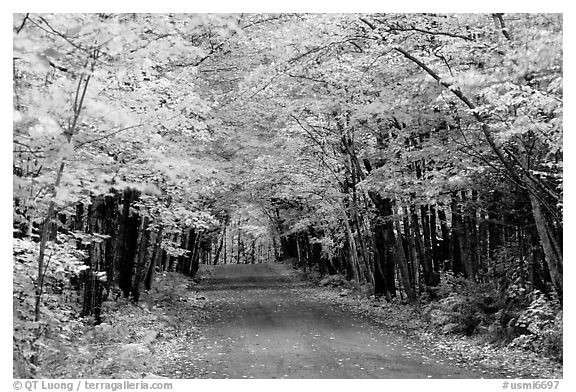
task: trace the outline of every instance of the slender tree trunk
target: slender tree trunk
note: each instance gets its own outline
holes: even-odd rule
[[[226,225],[225,223],[222,227],[222,231],[218,246],[213,260],[213,264],[216,265],[218,264],[220,254],[222,250],[224,244],[226,233]]]
[[[437,210],[438,214],[438,218],[440,222],[440,225],[442,237],[441,254],[442,266],[442,270],[445,270],[445,266],[447,262],[453,258],[451,250],[452,248],[451,243],[451,239],[450,230],[447,221],[446,214],[443,208],[440,208]]]
[[[416,209],[414,205],[410,206],[412,232],[414,236],[414,242],[416,250],[417,257],[421,264],[423,273],[424,283],[428,286],[432,286],[431,266],[426,254],[423,240],[420,228],[419,218]]]
[[[462,250],[465,248],[464,230],[463,228],[461,208],[459,204],[459,199],[456,192],[453,192],[451,205],[452,215],[452,259],[452,271],[456,274],[461,274],[468,277],[468,269],[466,266],[469,264],[467,258],[467,252]]]
[[[160,228],[156,235],[155,242],[153,248],[152,260],[149,266],[148,272],[145,279],[145,290],[151,290],[154,281],[154,277],[156,270],[157,266],[161,260],[162,252],[161,246],[162,242],[162,228]]]
[[[374,262],[375,267],[374,272],[374,276],[375,294],[378,295],[384,294],[386,290],[386,279],[383,267],[385,254],[384,236],[383,231],[383,225],[377,221],[374,226],[374,238],[373,242],[374,246],[374,255],[375,253]]]
[[[432,243],[430,237],[431,236],[430,229],[430,221],[425,206],[421,204],[420,209],[421,217],[423,233],[424,247],[424,270],[428,277],[427,281],[427,285],[432,286],[436,286],[439,282],[439,277],[436,273],[433,263],[433,252]]]
[[[277,242],[278,242],[276,236],[273,236],[272,239],[272,244],[274,253],[275,261],[279,261],[284,254],[280,254]],[[282,239],[281,242],[282,244]]]
[[[363,218],[358,214],[356,214],[357,220],[354,221],[356,233],[357,233],[359,248],[360,246],[360,253],[362,260],[362,268],[364,280],[374,285],[374,279],[373,268],[372,268],[362,232],[359,222],[359,220]]]
[[[437,274],[440,270],[442,264],[441,253],[438,241],[437,226],[437,215],[436,208],[433,204],[428,206],[429,212],[430,234],[431,243],[432,247],[432,254],[434,270]]]
[[[146,270],[146,259],[148,255],[148,245],[150,232],[147,229],[149,222],[149,218],[144,215],[139,231],[137,251],[134,258],[132,277],[132,287],[131,291],[134,302],[139,302],[141,287],[141,282],[143,281]]]
[[[237,247],[236,264],[240,264],[241,248],[242,241],[241,240],[240,221],[239,221],[237,229],[237,236],[238,234],[237,243]]]
[[[251,264],[255,264],[255,259],[256,245],[256,241],[254,240],[252,240],[250,252],[250,259]]]
[[[532,209],[532,214],[534,218],[541,245],[543,250],[546,263],[549,271],[552,284],[561,301],[563,300],[563,251],[555,237],[555,232],[551,229],[549,221],[546,218],[541,201],[533,192],[528,192],[529,197]],[[524,142],[519,138],[517,143],[519,150],[521,163],[527,173],[530,169],[528,156],[524,146]],[[527,178],[525,181],[529,181]]]
[[[480,217],[480,219],[478,226],[478,258],[479,262],[478,266],[478,270],[482,272],[481,275],[484,276],[490,261],[488,231],[489,224],[487,221],[487,216],[484,215]]]
[[[346,213],[343,220],[345,228],[348,241],[348,245],[350,262],[350,271],[352,275],[350,279],[360,282],[360,278],[361,274],[360,274],[355,243],[349,223],[347,218]]]
[[[401,235],[400,237],[401,229],[400,224],[398,220],[395,220],[396,231],[398,234],[396,238],[396,248],[398,265],[402,283],[405,292],[409,302],[413,303],[417,300],[415,288],[411,285],[410,273],[408,267],[407,259],[402,242]]]
[[[530,200],[533,214],[542,247],[552,283],[561,301],[563,298],[563,270],[562,249],[559,249],[557,244],[554,239],[539,202],[534,195],[530,194]]]
[[[225,234],[223,237],[223,263],[226,264],[228,263],[228,251],[227,251],[229,240],[228,242],[229,230],[227,230],[227,228],[229,226],[226,226],[225,229]]]
[[[190,276],[193,278],[196,274],[199,268],[199,251],[202,239],[203,234],[203,230],[199,230],[197,234],[192,253],[191,260],[191,267]]]
[[[396,262],[395,257],[397,257],[395,250],[396,244],[396,239],[392,220],[393,210],[392,200],[387,198],[383,198],[378,194],[373,192],[369,192],[370,197],[377,209],[378,213],[373,222],[374,232],[375,266],[379,264],[380,268],[375,268],[375,291],[376,295],[383,294],[389,299],[396,296],[396,285],[395,280]]]
[[[418,289],[420,285],[419,277],[419,273],[420,265],[418,257],[414,240],[414,236],[412,231],[410,227],[410,217],[407,206],[403,206],[403,217],[404,233],[406,240],[407,246],[407,250],[406,254],[409,261],[410,280],[414,288]]]
[[[35,287],[35,320],[37,323],[40,319],[40,306],[43,293],[43,289],[45,269],[45,263],[44,265],[47,242],[50,235],[49,230],[51,226],[51,222],[55,209],[55,203],[53,199],[49,205],[48,211],[46,217],[42,223],[40,238],[37,277]],[[56,191],[59,186],[65,166],[65,162],[62,162],[59,167],[54,187],[55,191],[53,197],[56,197]]]

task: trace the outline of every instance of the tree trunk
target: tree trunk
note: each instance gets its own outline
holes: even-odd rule
[[[411,285],[410,273],[408,269],[407,259],[402,242],[401,235],[400,237],[401,229],[400,224],[398,220],[395,221],[396,232],[399,234],[396,238],[396,248],[398,265],[403,287],[407,297],[410,303],[413,303],[417,300],[415,288]]]
[[[466,276],[466,271],[465,267],[466,261],[464,260],[466,256],[462,250],[462,236],[463,238],[462,230],[462,215],[460,209],[456,192],[453,192],[451,204],[452,218],[452,263],[451,267],[453,272],[457,275],[461,274]]]
[[[534,219],[547,266],[549,271],[552,284],[560,300],[563,301],[563,251],[555,237],[555,234],[546,218],[541,201],[534,192],[528,192]],[[526,172],[530,169],[527,153],[524,147],[523,141],[519,137],[518,144],[521,162]],[[524,180],[528,182],[529,178]]]
[[[238,237],[237,240],[237,247],[236,264],[240,264],[241,250],[242,245],[241,236],[240,224],[240,220],[238,221],[237,232]]]
[[[419,218],[415,206],[411,204],[410,210],[412,233],[414,237],[414,241],[417,257],[422,267],[424,282],[427,286],[431,286],[433,281],[431,273],[431,266],[426,254],[423,240],[420,228]]]
[[[451,239],[450,230],[447,221],[446,214],[442,207],[437,210],[441,230],[442,238],[442,243],[440,247],[441,256],[442,264],[442,271],[446,270],[446,265],[453,257],[451,250],[452,248],[451,243]]]
[[[541,207],[540,203],[534,195],[530,194],[530,200],[533,214],[546,262],[550,275],[551,281],[561,301],[563,298],[563,268],[562,249],[559,248],[551,232]]]
[[[193,278],[196,274],[199,268],[199,251],[203,233],[204,232],[200,230],[197,235],[194,246],[191,258],[191,265],[190,276]]]
[[[217,265],[222,248],[224,244],[224,240],[226,235],[226,224],[224,224],[222,228],[222,231],[218,247],[215,254],[213,262],[214,265]]]
[[[418,257],[414,240],[414,235],[410,227],[410,217],[408,207],[404,206],[403,209],[403,216],[404,234],[406,241],[407,249],[406,256],[409,261],[410,280],[413,287],[418,291],[420,284],[419,273],[420,265]]]
[[[436,208],[433,204],[428,206],[429,212],[429,218],[430,236],[432,248],[432,255],[434,270],[437,274],[441,271],[442,261],[440,247],[438,242],[437,225],[437,217]]]
[[[421,217],[423,233],[424,247],[424,265],[423,265],[425,273],[428,277],[425,283],[429,286],[436,286],[439,282],[439,277],[436,273],[433,263],[433,252],[432,243],[430,237],[431,236],[430,229],[430,221],[425,206],[421,204],[420,209]]]
[[[252,240],[250,252],[250,262],[251,264],[255,264],[256,258],[255,259],[256,245],[256,240]]]
[[[142,222],[139,229],[137,252],[134,257],[132,277],[132,286],[131,291],[132,297],[135,302],[139,301],[141,286],[146,270],[146,261],[148,254],[148,245],[150,232],[147,230],[149,222],[149,218],[145,215],[141,222]]]
[[[350,261],[350,265],[351,279],[360,282],[361,273],[360,272],[358,260],[356,247],[353,235],[348,221],[348,216],[347,218],[346,213],[343,220],[344,221],[344,225],[346,232],[348,243],[349,255]]]
[[[229,226],[225,226],[224,234],[223,239],[223,263],[226,264],[228,263],[228,253],[227,249],[229,241],[228,242],[229,230],[227,230],[227,228]]]
[[[364,280],[369,283],[374,284],[374,273],[367,250],[359,221],[363,218],[358,214],[356,214],[355,227],[358,239],[358,243],[360,248],[360,254],[362,261],[362,271]]]
[[[144,284],[145,290],[151,290],[153,284],[155,272],[162,255],[161,242],[162,244],[162,228],[160,228],[155,236],[155,240],[153,243],[153,253],[151,258],[151,262],[148,269],[148,272],[145,278]]]

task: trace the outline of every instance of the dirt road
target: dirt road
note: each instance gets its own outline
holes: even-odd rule
[[[420,350],[415,344],[396,334],[381,330],[371,321],[342,309],[335,305],[313,298],[313,288],[293,276],[288,266],[280,264],[258,264],[254,265],[225,265],[215,267],[212,277],[204,281],[197,295],[206,296],[208,317],[200,327],[205,337],[198,354],[190,363],[196,377],[209,378],[453,378],[481,378],[481,374],[457,367]]]

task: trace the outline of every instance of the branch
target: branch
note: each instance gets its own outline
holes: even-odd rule
[[[505,23],[503,19],[503,13],[493,13],[492,16],[493,17],[496,28],[498,28],[499,27],[504,37],[509,41],[511,40],[511,37],[505,25]]]
[[[526,176],[533,181],[533,183],[543,191],[549,196],[556,201],[560,201],[560,197],[550,190],[548,186],[542,182],[539,178],[534,176],[530,173],[529,168],[522,164],[516,155],[510,150],[505,148],[506,153],[510,156],[512,160],[514,160],[521,169]],[[519,144],[523,141],[518,141]]]
[[[253,26],[255,26],[259,24],[281,20],[286,16],[290,17],[293,15],[289,15],[281,14],[277,16],[272,16],[268,18],[256,21],[241,27],[243,29],[247,29]],[[241,20],[240,19],[238,25],[240,25]]]
[[[68,68],[55,64],[52,60],[49,60],[49,65],[56,69],[57,69],[63,72],[72,73]]]
[[[437,35],[448,36],[453,38],[457,38],[469,41],[474,41],[471,37],[449,32],[441,31],[434,31],[426,30],[412,26],[408,27],[403,27],[397,26],[395,27],[388,27],[388,31],[414,31],[430,35]]]
[[[297,123],[307,134],[320,148],[322,152],[321,157],[322,164],[327,168],[334,177],[339,184],[342,184],[336,173],[331,166],[327,164],[324,158],[324,157],[329,155],[326,152],[325,147],[317,138],[312,135],[310,131],[305,128],[296,116],[292,115],[290,115]],[[315,128],[309,124],[308,125],[313,129]]]
[[[311,133],[311,132],[304,127],[300,121],[295,115],[291,114],[290,117],[295,120],[298,125],[302,128],[311,139],[323,149],[323,147],[322,143],[315,138]]]
[[[318,83],[320,83],[328,86],[330,83],[324,80],[312,78],[305,75],[297,75],[290,73],[286,73],[286,75],[292,78],[299,79],[303,79]]]
[[[515,178],[517,175],[512,164],[507,160],[503,152],[496,143],[489,127],[486,123],[484,118],[479,114],[476,107],[461,91],[461,90],[453,85],[446,82],[434,71],[422,62],[410,54],[400,47],[395,47],[394,49],[416,64],[436,80],[441,85],[450,91],[464,103],[472,112],[476,120],[480,123],[482,131],[486,139],[490,146],[507,169]]]
[[[75,150],[87,144],[95,142],[109,138],[121,132],[138,127],[142,126],[142,124],[138,124],[138,125],[129,126],[124,128],[119,129],[103,136],[89,140],[79,143],[77,143],[74,147]]]
[[[360,17],[359,20],[366,24],[369,27],[373,30],[377,30],[376,29],[375,25],[370,22],[364,18]]]
[[[449,71],[451,76],[453,77],[454,75],[452,69],[449,64],[445,56],[435,51],[433,53],[435,56],[443,61],[447,67]]]
[[[26,13],[26,14],[20,26],[16,30],[16,34],[19,34],[24,27],[26,22],[29,18],[30,13]]]
[[[78,88],[76,94],[73,111],[73,119],[71,124],[66,132],[66,136],[69,143],[76,130],[78,120],[80,116],[81,111],[85,96],[91,76],[92,75],[87,76],[85,81],[83,81],[83,76],[82,74],[78,83]],[[78,96],[80,91],[81,85],[84,82],[83,90],[79,102],[78,101]]]
[[[311,54],[321,51],[321,50],[327,48],[324,46],[319,46],[321,47],[317,47],[313,48],[306,52],[290,59],[286,62],[289,64],[293,64],[297,62],[301,59]]]
[[[89,51],[90,50],[79,45],[74,42],[68,37],[65,34],[58,31],[52,27],[44,17],[39,17],[40,20],[47,26],[49,30],[46,29],[32,19],[28,19],[39,28],[47,32],[55,35],[60,37],[74,47],[80,50],[88,53]]]
[[[488,143],[515,182],[523,184],[526,189],[537,198],[542,199],[537,190],[543,191],[554,199],[558,200],[559,198],[537,178],[533,175],[521,165],[514,155],[512,158],[512,162],[507,159],[502,149],[496,144],[490,128],[483,117],[479,114],[475,105],[456,87],[442,80],[442,78],[430,68],[401,48],[393,48],[423,69],[443,86],[459,98],[472,112],[476,120],[480,123],[482,131]],[[523,177],[527,180],[522,179],[515,169],[514,163],[521,167]],[[554,213],[554,211],[548,208],[550,213]],[[536,189],[529,184],[536,186]]]
[[[175,66],[182,67],[187,67],[191,66],[196,67],[203,63],[217,52],[237,34],[238,31],[232,30],[230,36],[218,44],[214,46],[212,45],[208,54],[196,61],[189,63],[172,64]],[[243,27],[239,26],[242,30],[247,29],[258,24],[277,20],[282,19],[283,14],[277,17],[276,16],[266,19],[259,21],[257,21]],[[238,22],[240,25],[241,19]]]
[[[448,36],[453,38],[457,38],[469,41],[473,41],[472,37],[449,32],[441,31],[435,31],[427,30],[413,26],[404,27],[398,25],[394,26],[385,26],[387,32],[396,31],[413,31],[422,33],[430,35],[439,35]],[[371,29],[375,31],[377,27],[366,19],[361,17],[359,20],[366,24]]]
[[[38,157],[37,153],[38,154],[44,151],[42,148],[34,149],[28,145],[24,143],[17,140],[13,140],[13,143],[21,146],[28,150],[16,150],[13,152],[20,152],[20,153],[24,152],[28,152],[33,155],[33,156]]]

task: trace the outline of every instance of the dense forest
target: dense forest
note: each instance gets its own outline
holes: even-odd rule
[[[293,264],[318,284],[345,286],[383,301],[415,307],[432,328],[443,334],[485,335],[490,342],[529,350],[562,361],[563,241],[563,27],[562,14],[13,14],[13,231],[14,375],[22,378],[41,373],[42,364],[67,346],[65,336],[77,322],[94,329],[107,317],[105,304],[123,299],[133,303],[147,301],[168,272],[195,279],[201,265],[248,264],[281,261]]]

